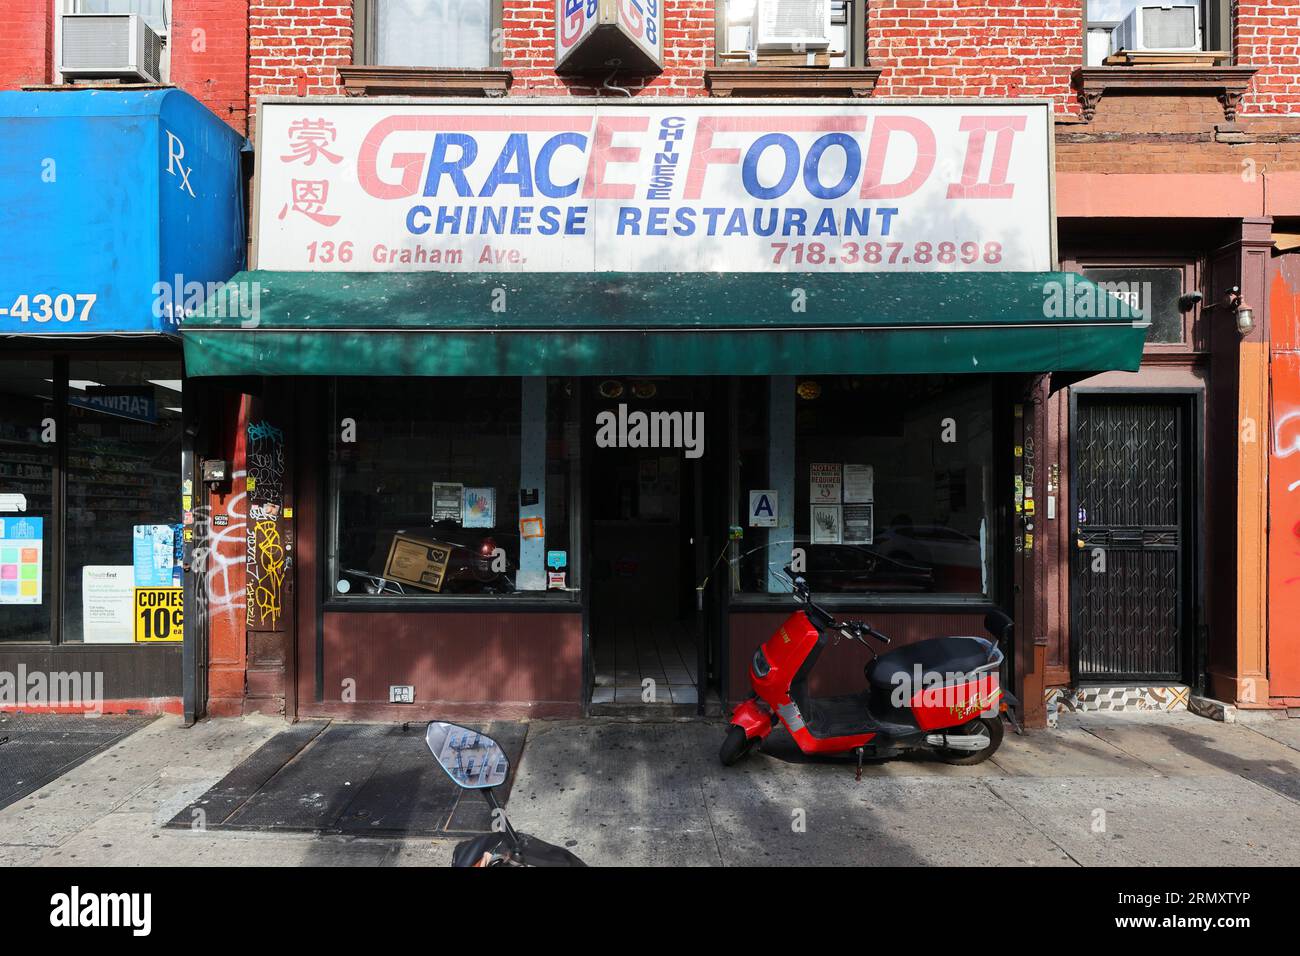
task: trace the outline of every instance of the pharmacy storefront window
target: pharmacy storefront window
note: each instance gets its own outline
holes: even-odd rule
[[[0,586],[0,641],[81,644],[172,643],[182,639],[183,623],[179,614],[182,534],[180,483],[182,424],[181,363],[170,360],[61,360],[0,362]],[[151,618],[148,628],[136,627],[141,599],[177,612]],[[56,575],[53,556],[62,550],[62,572]]]
[[[570,509],[579,451],[573,381],[553,378],[406,378],[402,379],[338,379],[334,387],[337,428],[332,439],[332,521],[331,576],[336,600],[512,596],[558,600],[572,599],[575,575]]]
[[[48,360],[0,362],[0,642],[47,642],[51,636],[51,545],[55,457],[54,363]]]
[[[127,643],[162,636],[136,633],[136,589],[178,589],[182,586],[180,480],[182,432],[182,382],[179,362],[71,361],[69,365],[67,396],[66,527],[62,641],[69,643]]]
[[[766,441],[742,441],[740,476],[743,539],[734,583],[740,593],[781,593],[788,588],[779,571],[793,553],[802,556],[804,574],[814,591],[830,595],[978,598],[990,594],[993,436],[992,383],[984,377],[831,377],[773,378],[766,403],[756,394],[744,403],[761,422]]]

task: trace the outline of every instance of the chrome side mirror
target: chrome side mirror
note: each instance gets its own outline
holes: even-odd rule
[[[431,722],[426,732],[426,743],[438,763],[457,785],[466,789],[489,789],[503,784],[508,776],[510,765],[504,751],[494,739],[477,731],[445,722]]]

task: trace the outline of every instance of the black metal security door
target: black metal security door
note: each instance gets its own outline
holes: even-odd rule
[[[1189,403],[1177,397],[1126,394],[1118,396],[1078,395],[1074,412],[1073,473],[1073,511],[1075,534],[1071,581],[1072,641],[1076,680],[1183,680],[1189,615],[1190,477]]]

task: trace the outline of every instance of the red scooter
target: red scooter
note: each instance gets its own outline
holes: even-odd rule
[[[985,617],[985,626],[995,639],[953,636],[928,639],[879,655],[866,638],[888,645],[891,641],[863,621],[836,621],[830,613],[813,602],[806,581],[788,569],[795,599],[802,604],[756,652],[749,671],[754,694],[735,708],[720,754],[723,765],[732,766],[772,732],[779,718],[804,754],[856,753],[859,779],[863,758],[890,756],[911,750],[929,750],[948,764],[975,765],[991,757],[1003,739],[1001,713],[1005,704],[1016,705],[1002,689],[1000,679],[1004,656],[997,644],[1009,641],[1013,621],[998,610]],[[809,675],[827,645],[843,639],[858,640],[874,657],[865,667],[866,690],[848,695],[814,699],[808,688]]]

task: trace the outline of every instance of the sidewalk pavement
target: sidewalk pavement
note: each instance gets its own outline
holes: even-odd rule
[[[1187,714],[1091,714],[1063,716],[1059,730],[1008,736],[996,757],[974,768],[949,767],[921,757],[868,764],[856,783],[852,761],[808,761],[781,739],[732,768],[722,768],[715,757],[724,729],[719,722],[538,721],[531,723],[508,809],[512,823],[599,865],[1181,865],[1300,864],[1300,722],[1258,717],[1235,724],[1217,723]],[[286,726],[280,719],[250,717],[203,722],[186,731],[175,718],[161,718],[0,812],[0,865],[447,865],[454,841],[167,829],[163,825]]]

